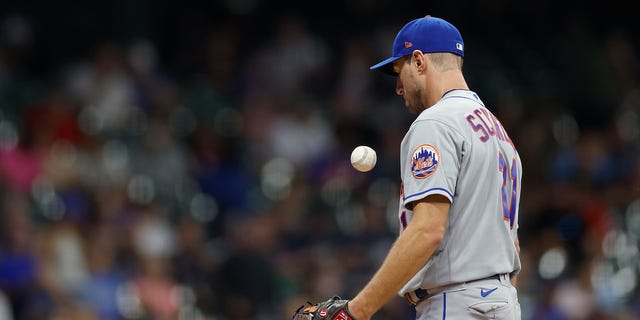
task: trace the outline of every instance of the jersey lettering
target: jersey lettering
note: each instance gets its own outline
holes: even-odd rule
[[[480,134],[479,139],[483,142],[487,142],[491,136],[496,137],[498,140],[507,142],[515,149],[515,147],[511,139],[510,139],[500,121],[485,108],[479,108],[474,110],[472,114],[468,114],[466,117],[467,122],[469,123],[473,131]]]
[[[465,118],[470,125],[474,132],[482,131],[482,135],[479,137],[482,142],[486,142],[490,137],[487,131],[483,125],[478,123],[474,123],[475,120],[476,122],[476,118],[474,115],[470,114]]]
[[[503,214],[504,220],[509,222],[510,229],[513,229],[515,221],[515,216],[517,205],[518,207],[517,201],[518,197],[517,192],[517,171],[516,158],[512,159],[510,167],[502,152],[499,152],[499,170],[502,174],[503,182],[502,180],[501,190]],[[509,181],[510,183],[511,191],[509,195],[507,184]]]
[[[493,117],[489,117],[488,111],[485,109],[477,109],[473,111],[478,117],[481,121],[484,127],[485,128],[486,128],[488,133],[492,136],[496,133],[493,127],[490,127],[485,120],[486,117],[487,121]],[[495,127],[495,122],[494,125]]]

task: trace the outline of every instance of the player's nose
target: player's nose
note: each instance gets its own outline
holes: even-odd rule
[[[399,77],[398,77],[396,82],[396,86],[395,90],[397,95],[403,95],[404,91],[403,85]]]

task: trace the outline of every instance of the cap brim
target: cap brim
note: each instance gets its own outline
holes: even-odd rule
[[[393,70],[393,62],[394,62],[402,57],[390,57],[370,67],[370,70],[378,70],[390,75],[395,76],[399,75]]]

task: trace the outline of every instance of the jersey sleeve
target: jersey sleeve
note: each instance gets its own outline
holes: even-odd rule
[[[461,146],[462,140],[459,134],[447,124],[436,120],[422,120],[413,124],[403,141],[401,158],[403,189],[403,205],[410,209],[413,202],[434,194],[438,194],[446,197],[453,202],[457,178],[461,162]]]

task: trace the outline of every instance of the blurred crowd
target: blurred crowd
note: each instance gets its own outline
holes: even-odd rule
[[[470,12],[459,12],[445,4],[423,9],[389,2],[346,1],[335,13],[332,1],[311,11],[266,5],[266,1],[248,0],[176,6],[160,1],[146,12],[145,2],[114,1],[119,7],[99,13],[59,7],[55,18],[49,15],[50,4],[0,12],[0,320],[114,320],[287,319],[298,306],[337,295],[350,298],[363,286],[381,262],[398,232],[396,213],[399,190],[399,144],[412,119],[394,92],[395,79],[369,70],[369,66],[388,55],[395,33],[404,22],[428,13],[448,19],[460,28],[467,48],[464,71],[470,85],[501,120],[521,154],[524,170],[520,215],[520,237],[523,266],[518,285],[524,320],[639,319],[640,315],[640,71],[638,31],[600,17],[587,11],[565,12],[552,2],[528,3],[523,11],[499,0],[467,4]],[[369,145],[378,152],[378,165],[369,173],[356,172],[349,164],[349,154],[356,145]],[[412,319],[415,311],[399,296],[384,307],[374,319]],[[526,20],[539,18],[552,8],[558,9],[545,24]],[[74,26],[73,33],[58,34],[75,19],[88,24]],[[116,34],[102,34],[110,27]]]

